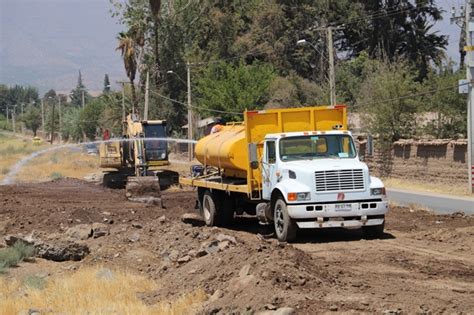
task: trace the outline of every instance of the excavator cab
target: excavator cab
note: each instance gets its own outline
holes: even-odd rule
[[[167,137],[166,126],[166,121],[153,121],[151,122],[144,122],[143,127],[144,135],[146,139],[153,138],[153,140],[145,140],[144,147],[145,145],[145,159],[150,166],[161,166],[169,164],[168,160],[168,156],[167,143],[165,139]]]

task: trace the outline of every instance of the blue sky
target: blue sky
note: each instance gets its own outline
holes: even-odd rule
[[[116,34],[123,29],[110,15],[110,5],[109,0],[0,0],[0,83],[13,84],[31,84],[39,87],[42,92],[50,88],[58,90],[71,90],[77,82],[78,70],[82,71],[85,84],[90,90],[102,90],[104,73],[109,73],[112,82],[126,78],[119,54],[116,50]],[[451,5],[459,6],[458,0],[438,0],[445,11],[443,21],[434,26],[441,33],[449,36],[448,55],[457,63],[459,59],[458,47],[459,29],[458,25],[451,25],[449,19]]]

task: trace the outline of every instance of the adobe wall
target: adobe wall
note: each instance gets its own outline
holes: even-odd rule
[[[434,182],[462,185],[468,181],[467,161],[468,157],[467,152],[467,141],[463,140],[440,140],[426,141],[402,140],[394,143],[390,151],[382,152],[377,149],[371,157],[366,154],[366,143],[363,141],[359,142],[359,154],[363,156],[370,169],[376,176],[412,179]]]

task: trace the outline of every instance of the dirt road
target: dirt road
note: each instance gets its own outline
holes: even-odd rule
[[[403,313],[471,313],[474,308],[474,218],[460,214],[436,216],[424,211],[394,207],[388,216],[384,239],[364,240],[358,230],[304,231],[295,244],[280,244],[270,236],[271,231],[248,218],[238,218],[230,229],[204,227],[197,217],[186,213],[194,213],[195,195],[190,191],[172,191],[164,193],[165,209],[128,202],[122,192],[105,189],[95,184],[69,179],[47,183],[12,186],[0,186],[0,235],[29,235],[53,242],[71,236],[71,229],[98,222],[108,232],[101,236],[77,240],[88,245],[91,253],[80,262],[55,262],[39,259],[34,263],[24,263],[18,268],[12,269],[7,276],[13,278],[34,272],[61,273],[87,265],[101,264],[115,268],[127,268],[147,275],[163,285],[155,292],[143,294],[143,298],[148,304],[167,298],[173,298],[201,287],[211,296],[200,311],[207,313],[237,313],[246,314],[283,307],[292,307],[299,315],[336,311]]]

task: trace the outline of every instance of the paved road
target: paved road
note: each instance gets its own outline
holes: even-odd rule
[[[474,215],[474,198],[452,196],[433,193],[403,190],[390,188],[387,190],[389,200],[400,205],[406,205],[415,204],[430,209],[439,214],[447,214],[461,211],[467,214]]]

